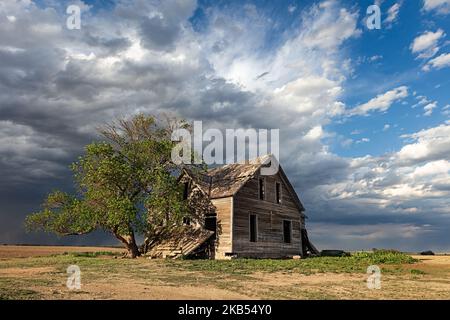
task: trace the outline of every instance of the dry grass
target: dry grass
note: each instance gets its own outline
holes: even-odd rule
[[[133,260],[121,258],[112,254],[122,252],[107,248],[79,248],[78,252],[103,252],[103,254],[54,254],[77,250],[66,247],[51,247],[46,250],[42,247],[18,247],[0,246],[0,299],[450,299],[450,256],[415,256],[420,262],[381,265],[382,271],[382,288],[378,290],[369,290],[366,285],[367,275],[361,270],[362,264],[355,268],[342,269],[343,260],[328,259],[291,261],[284,260],[250,261],[238,260],[230,262],[193,261],[185,260],[176,261],[139,259]],[[66,286],[67,275],[66,270],[70,264],[77,264],[81,270],[81,291],[69,291]],[[46,252],[47,256],[39,256]],[[306,265],[309,269],[301,268]],[[24,258],[26,252],[29,256]]]

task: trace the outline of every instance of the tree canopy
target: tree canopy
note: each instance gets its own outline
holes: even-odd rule
[[[130,257],[140,256],[141,252],[136,242],[136,234],[145,235],[147,243],[160,241],[181,227],[183,218],[192,215],[195,210],[190,210],[191,204],[184,199],[182,186],[178,182],[177,175],[183,167],[171,161],[171,151],[175,143],[171,139],[171,134],[175,128],[190,128],[185,121],[166,117],[163,121],[154,117],[140,114],[129,120],[120,120],[98,129],[104,140],[87,144],[84,154],[71,166],[76,186],[75,195],[58,190],[50,193],[44,202],[41,210],[28,216],[26,220],[27,230],[40,230],[61,235],[79,235],[89,233],[95,230],[103,230],[109,232],[124,244]],[[202,165],[195,169],[202,170]]]

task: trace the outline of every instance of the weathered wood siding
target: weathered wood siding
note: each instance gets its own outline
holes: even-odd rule
[[[283,182],[279,174],[272,176],[261,176],[265,181],[265,200],[259,200],[259,173],[255,177],[248,181],[234,197],[233,206],[233,225],[232,248],[237,257],[261,257],[279,258],[300,255],[302,250],[300,229],[301,231],[301,214],[286,186]],[[257,214],[257,242],[250,242],[249,219],[249,214]],[[290,220],[292,229],[291,234],[291,243],[284,243],[283,234],[283,220]],[[276,182],[281,183],[281,204],[276,204]]]
[[[232,228],[233,206],[233,197],[224,198],[216,199],[211,200],[212,204],[216,207],[217,227],[216,234],[216,248],[215,259],[226,259],[225,253],[232,253]]]

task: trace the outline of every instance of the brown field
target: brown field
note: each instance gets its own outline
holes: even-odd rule
[[[8,245],[0,246],[0,259],[11,258],[22,258],[42,256],[46,256],[58,254],[62,254],[68,252],[96,252],[103,251],[120,252],[124,252],[124,249],[120,248],[110,247],[95,247],[73,246],[28,246]]]
[[[0,246],[0,299],[450,299],[450,256],[413,256],[420,260],[416,263],[380,265],[382,272],[382,289],[368,289],[366,283],[365,264],[352,265],[346,262],[345,258],[315,258],[296,261],[292,260],[241,260],[225,261],[177,260],[121,259],[122,250],[117,248],[83,247],[5,246]],[[81,290],[69,290],[66,286],[67,277],[66,268],[74,263],[81,268]]]

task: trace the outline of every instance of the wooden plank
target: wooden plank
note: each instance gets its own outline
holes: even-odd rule
[[[287,257],[301,254],[301,243],[302,239],[301,235],[302,221],[303,221],[301,213],[280,175],[278,174],[272,176],[263,176],[265,183],[265,200],[259,200],[259,176],[257,175],[248,181],[234,197],[233,216],[233,240],[232,244],[233,252],[239,257],[261,257],[274,258]],[[258,225],[257,242],[250,242],[249,219],[249,214],[257,214],[258,218]],[[291,243],[284,243],[283,230],[283,220],[287,220],[291,221]],[[281,187],[281,203],[276,203],[276,183],[280,183]]]
[[[232,208],[233,198],[231,197],[210,200],[216,209],[217,221],[216,244],[216,253],[215,255],[216,259],[223,259],[227,258],[224,253],[232,252],[232,235],[231,233],[232,227],[231,223],[232,219]]]

